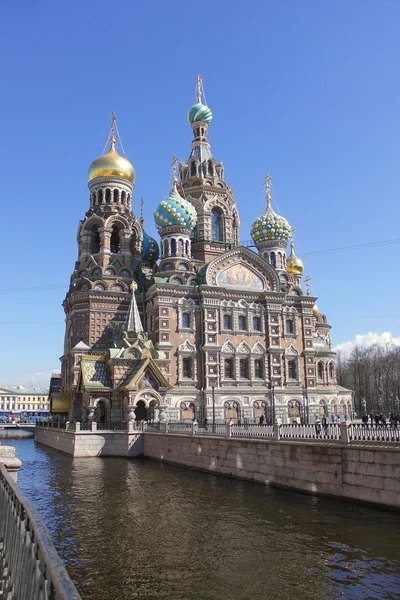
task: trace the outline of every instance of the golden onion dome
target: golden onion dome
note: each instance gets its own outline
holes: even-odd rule
[[[292,241],[291,246],[291,253],[286,262],[286,269],[289,274],[300,275],[303,273],[304,267],[302,260],[298,257],[296,255],[294,251],[294,245]]]
[[[313,309],[313,316],[316,318],[317,317],[319,313],[319,309],[317,305],[318,304],[314,304]]]
[[[118,154],[115,147],[115,139],[113,135],[110,140],[110,150],[105,154],[93,161],[89,168],[88,177],[89,182],[98,177],[119,177],[134,183],[135,179],[135,171],[133,166],[130,161]]]

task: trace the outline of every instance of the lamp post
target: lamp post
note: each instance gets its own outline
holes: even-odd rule
[[[304,424],[309,424],[309,414],[308,397],[307,388],[303,389],[303,412]]]
[[[216,429],[216,425],[215,420],[216,422],[215,407],[215,394],[216,380],[211,378],[210,383],[210,384],[212,392],[212,432],[215,433]]]
[[[274,390],[275,386],[275,382],[273,381],[271,381],[270,386],[271,390],[272,402],[272,424],[275,424],[275,394]]]

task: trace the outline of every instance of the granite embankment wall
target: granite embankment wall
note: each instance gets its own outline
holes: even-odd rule
[[[340,445],[336,443],[326,444],[299,442],[279,442],[196,436],[145,433],[143,443],[143,456],[178,465],[276,486],[286,487],[311,493],[327,495],[400,508],[400,448]]]
[[[45,428],[36,428],[35,433],[35,441],[51,447],[76,458],[103,456],[135,457],[143,455],[143,436],[141,433],[115,432],[92,432],[88,431],[76,433],[59,429]]]

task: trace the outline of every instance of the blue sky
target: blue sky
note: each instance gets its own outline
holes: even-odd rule
[[[207,100],[215,116],[208,132],[214,156],[225,163],[226,180],[233,187],[241,216],[241,239],[248,240],[251,223],[265,209],[263,183],[266,171],[273,176],[274,207],[294,225],[297,253],[303,257],[321,311],[327,313],[335,345],[353,339],[358,334],[389,332],[400,337],[399,279],[396,267],[400,244],[328,254],[306,255],[316,251],[398,238],[399,200],[400,80],[398,74],[400,54],[400,0],[284,0],[216,1],[199,9],[189,2],[104,0],[62,3],[41,0],[1,4],[0,19],[3,25],[0,46],[2,82],[0,101],[2,132],[1,164],[3,275],[0,287],[0,384],[42,383],[52,368],[58,368],[63,346],[64,320],[62,304],[76,257],[76,229],[88,206],[87,167],[104,150],[112,110],[116,111],[125,151],[136,168],[135,212],[143,195],[147,230],[154,232],[152,212],[169,190],[171,156],[187,158],[192,134],[185,116],[193,101],[196,75],[202,73]],[[34,292],[25,288],[51,286]]]

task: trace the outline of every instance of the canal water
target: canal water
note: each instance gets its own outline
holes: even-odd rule
[[[55,544],[84,600],[227,600],[394,599],[400,598],[400,517],[396,514],[329,499],[314,497],[147,461],[108,458],[72,459],[28,440],[12,440],[23,463],[19,476],[19,485],[39,510],[53,537]]]

